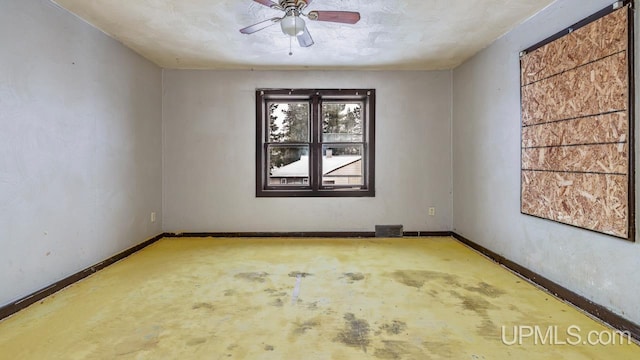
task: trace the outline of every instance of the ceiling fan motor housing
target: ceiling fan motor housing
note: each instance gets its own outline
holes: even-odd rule
[[[289,12],[289,10],[295,10],[299,11],[306,7],[308,5],[306,0],[280,0],[279,3],[282,8],[283,9],[287,12]]]

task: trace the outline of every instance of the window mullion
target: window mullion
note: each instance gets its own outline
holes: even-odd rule
[[[310,156],[311,178],[310,185],[314,191],[318,191],[322,182],[321,167],[320,169],[322,156],[321,152],[322,150],[320,142],[321,129],[320,112],[320,95],[316,92],[312,97],[312,103],[311,120],[310,118],[312,133],[311,133]]]

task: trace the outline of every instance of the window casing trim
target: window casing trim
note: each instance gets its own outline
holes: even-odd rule
[[[375,197],[375,89],[256,89],[256,197]],[[309,143],[289,142],[269,143],[267,126],[268,104],[279,101],[284,102],[310,102]],[[360,142],[343,142],[337,141],[323,142],[321,103],[338,103],[342,101],[348,101],[362,104],[362,138]],[[361,164],[363,181],[361,185],[339,185],[323,184],[322,175],[322,160],[323,148],[340,146],[353,145],[362,146]],[[269,149],[275,147],[295,147],[298,146],[308,146],[309,168],[309,180],[300,184],[269,184],[268,174],[269,160]]]

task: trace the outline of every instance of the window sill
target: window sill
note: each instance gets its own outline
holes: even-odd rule
[[[330,190],[321,190],[317,191],[311,190],[258,190],[255,196],[259,198],[263,197],[267,198],[278,197],[302,197],[306,198],[313,197],[375,197],[375,191],[366,189],[360,190],[347,189],[341,190],[332,189]]]

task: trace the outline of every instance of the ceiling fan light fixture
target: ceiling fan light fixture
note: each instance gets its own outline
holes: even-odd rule
[[[284,34],[291,36],[297,36],[301,35],[304,31],[305,27],[305,23],[303,19],[299,16],[293,15],[288,15],[283,18],[280,22],[281,24],[281,28]]]

